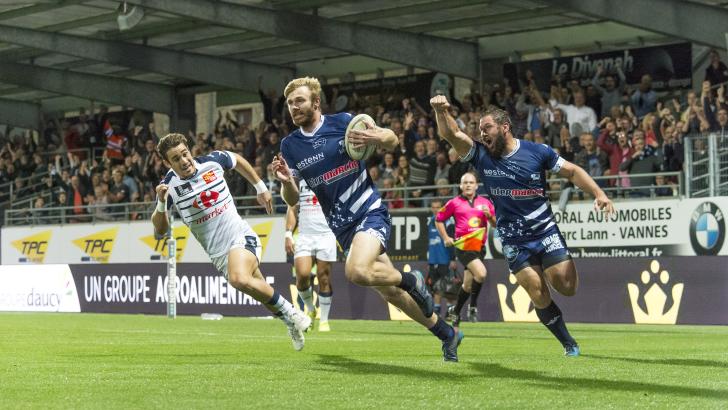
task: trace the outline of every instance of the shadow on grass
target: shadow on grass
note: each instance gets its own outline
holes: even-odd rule
[[[421,379],[431,380],[435,377],[441,377],[447,381],[460,380],[472,377],[472,374],[456,373],[458,364],[454,363],[450,364],[452,371],[448,372],[414,367],[410,367],[393,364],[388,364],[373,362],[363,362],[350,357],[335,355],[319,354],[317,364],[334,368],[328,371],[334,371],[338,373],[344,373],[356,375],[382,375],[405,376]]]
[[[421,336],[429,334],[424,328],[422,331],[379,331],[357,330],[347,330],[346,333],[367,334],[371,335],[398,336]],[[469,333],[467,327],[463,329],[466,339],[515,339],[522,340],[520,339],[543,340],[548,338],[546,337],[527,337],[512,335],[514,336],[492,335],[481,335]]]
[[[594,378],[568,377],[559,377],[536,371],[515,369],[508,368],[496,363],[469,363],[470,367],[482,376],[501,379],[505,378],[546,385],[552,388],[568,390],[581,389],[599,391],[632,392],[639,393],[667,394],[688,397],[724,399],[728,396],[728,390],[723,390],[684,386],[668,385],[627,380],[614,380]]]
[[[606,360],[611,361],[622,361],[632,363],[639,363],[653,365],[667,365],[682,366],[705,367],[711,367],[723,369],[728,369],[728,361],[723,361],[699,359],[682,359],[678,358],[662,359],[650,359],[630,357],[607,356],[588,354],[583,354],[582,356],[592,359]]]
[[[496,379],[510,379],[520,382],[545,386],[554,389],[573,390],[577,389],[584,390],[645,393],[672,395],[687,397],[721,399],[728,397],[728,390],[723,390],[685,386],[667,385],[626,380],[614,380],[595,378],[571,377],[562,377],[550,375],[544,372],[508,368],[496,363],[484,363],[452,364],[451,371],[442,371],[397,365],[372,362],[364,362],[348,357],[337,355],[318,355],[318,364],[323,366],[332,367],[331,371],[357,375],[386,375],[405,376],[425,380],[442,377],[450,381],[472,380],[473,376]],[[461,371],[457,372],[458,368],[465,370],[464,366],[468,366],[474,373]]]

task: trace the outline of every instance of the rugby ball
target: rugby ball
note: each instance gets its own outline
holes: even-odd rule
[[[368,114],[359,114],[352,119],[346,129],[345,134],[345,146],[347,154],[354,160],[365,160],[371,156],[376,151],[377,147],[376,145],[369,145],[359,148],[353,148],[349,142],[348,135],[351,130],[358,130],[367,128],[366,124],[376,125],[374,121]]]

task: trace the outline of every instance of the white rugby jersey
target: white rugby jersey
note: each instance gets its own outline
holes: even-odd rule
[[[323,234],[332,233],[329,227],[318,199],[313,191],[309,189],[304,179],[299,179],[299,202],[298,225],[299,233],[304,234]]]
[[[208,255],[212,258],[227,254],[233,240],[245,232],[250,230],[249,224],[238,215],[234,202],[223,175],[224,171],[235,167],[237,161],[233,153],[226,151],[214,151],[208,155],[194,158],[196,173],[188,179],[181,179],[171,168],[162,182],[169,186],[167,201],[167,209],[174,205],[182,219]]]

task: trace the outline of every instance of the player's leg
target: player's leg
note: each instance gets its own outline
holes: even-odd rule
[[[320,314],[319,331],[330,331],[329,318],[332,301],[333,290],[331,284],[331,263],[327,261],[317,260],[317,273],[319,289],[318,298],[319,302]]]
[[[440,287],[442,279],[446,273],[447,267],[446,265],[436,264],[428,264],[428,274],[425,281],[428,288],[433,297],[435,314],[440,315],[441,307],[441,291]]]
[[[472,300],[477,299],[486,275],[486,269],[480,257],[480,252],[470,251],[463,251],[456,249],[456,256],[466,269],[464,277],[463,285],[458,294],[457,301],[454,307],[448,311],[448,320],[455,325],[459,324],[460,315],[466,301],[471,300],[471,306],[476,308],[475,312],[470,312],[471,320],[477,316],[477,301],[474,305]]]
[[[515,275],[518,282],[528,293],[535,307],[536,313],[542,324],[549,329],[554,336],[559,340],[566,350],[568,355],[570,347],[578,346],[575,341],[568,332],[560,310],[551,297],[549,288],[540,267],[536,266],[526,266],[519,270]]]
[[[332,263],[337,261],[337,250],[336,237],[332,234],[321,235],[318,239],[315,254],[317,262],[317,274],[319,281],[319,302],[320,314],[319,331],[330,331],[330,326],[328,322],[333,296],[333,289],[331,280],[331,276]]]
[[[472,288],[473,277],[471,272],[467,268],[464,270],[463,281],[458,293],[455,304],[448,309],[447,320],[453,324],[453,326],[459,326],[460,320],[460,316],[462,309],[466,302],[470,297],[470,292]]]
[[[263,279],[262,275],[258,276],[256,272],[258,268],[258,260],[255,255],[243,248],[234,248],[229,251],[227,259],[227,264],[228,282],[235,288],[249,295],[258,301],[265,304],[272,298],[275,292],[273,288]]]
[[[575,264],[572,259],[562,260],[548,267],[544,259],[544,272],[549,282],[555,290],[565,296],[571,296],[575,295],[578,285],[578,276]]]
[[[386,301],[397,307],[411,318],[425,327],[442,342],[442,349],[445,361],[458,361],[457,349],[463,337],[463,333],[453,328],[449,325],[441,318],[433,313],[429,316],[424,315],[418,303],[417,304],[410,294],[400,287],[390,286],[380,286],[375,288],[382,296]],[[394,270],[393,265],[386,254],[382,254],[377,257],[377,263],[390,266]]]
[[[434,309],[432,297],[425,286],[424,279],[419,271],[401,272],[394,268],[392,264],[382,262],[379,258],[383,245],[381,239],[368,231],[355,232],[345,264],[345,272],[347,279],[360,286],[378,287],[395,286],[401,288],[411,296],[420,307],[425,317],[430,317],[433,313]]]
[[[294,260],[294,265],[296,276],[296,286],[299,294],[309,312],[313,312],[315,316],[315,306],[313,300],[313,284],[311,271],[313,264],[313,257],[309,255],[303,254],[299,255],[297,251]]]
[[[542,264],[545,277],[553,288],[560,293],[566,296],[573,296],[576,292],[578,284],[578,277],[576,267],[564,243],[562,248],[557,246],[549,252],[544,254],[542,258]],[[563,338],[568,341],[564,343],[565,354],[572,357],[579,356],[580,352],[580,348],[574,339],[570,336],[566,327],[562,312],[556,304],[553,302],[546,310],[549,316],[558,317],[556,324],[559,328],[561,333],[568,337]],[[563,237],[560,239],[563,244]]]
[[[468,264],[467,268],[472,273],[473,279],[471,287],[469,308],[468,315],[468,319],[472,322],[477,322],[478,311],[477,306],[482,287],[487,274],[487,270],[483,261],[483,255],[481,252],[481,257],[475,259]]]
[[[245,236],[245,244],[234,244],[228,253],[225,267],[228,282],[237,289],[249,295],[261,303],[277,317],[282,319],[286,324],[296,350],[301,350],[305,342],[302,332],[310,326],[310,319],[297,310],[294,306],[269,285],[258,268],[258,257],[260,250],[257,237],[251,236]]]
[[[313,283],[311,270],[312,270],[314,259],[314,247],[315,240],[313,236],[301,234],[298,238],[295,248],[294,257],[294,265],[296,276],[296,285],[298,292],[306,307],[310,315],[313,314],[312,319],[315,318],[316,309],[313,300]]]

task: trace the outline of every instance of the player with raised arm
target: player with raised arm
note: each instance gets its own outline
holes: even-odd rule
[[[300,126],[281,142],[281,154],[273,162],[277,177],[283,183],[282,196],[287,204],[294,205],[299,202],[299,192],[296,179],[304,179],[319,200],[328,224],[346,255],[345,270],[346,277],[355,284],[374,288],[389,302],[401,309],[411,318],[427,328],[441,340],[444,361],[458,361],[457,350],[463,335],[433,313],[433,302],[421,274],[417,271],[406,273],[395,269],[385,252],[391,226],[391,217],[369,175],[364,160],[354,160],[348,155],[345,145],[345,132],[353,116],[347,113],[323,115],[321,111],[320,84],[316,78],[305,77],[292,80],[285,88],[284,95],[294,124]],[[347,137],[355,150],[374,144],[392,151],[397,145],[397,137],[391,130],[380,128],[373,124],[368,124],[366,129],[350,131]]]
[[[312,324],[316,316],[316,309],[313,299],[313,285],[312,268],[315,260],[319,289],[318,297],[320,310],[319,332],[330,332],[330,326],[328,322],[333,293],[330,276],[332,262],[336,262],[337,254],[336,238],[327,223],[321,207],[316,196],[307,186],[305,180],[301,179],[299,183],[299,201],[297,205],[288,207],[286,220],[285,248],[287,253],[293,255],[297,290],[308,309]],[[298,235],[294,244],[293,231],[298,224]]]
[[[448,319],[455,327],[459,326],[461,311],[466,301],[470,298],[470,304],[468,317],[472,321],[477,321],[477,300],[487,273],[483,259],[485,255],[484,239],[487,238],[487,229],[488,223],[495,224],[495,212],[493,204],[487,199],[477,194],[477,176],[471,172],[467,172],[461,176],[460,186],[461,194],[450,200],[446,204],[438,213],[436,219],[436,227],[446,247],[455,246],[455,252],[456,256],[466,269],[463,284],[459,292],[456,304],[448,309]],[[452,217],[455,219],[455,238],[450,237],[446,231],[444,222]]]
[[[615,212],[612,202],[584,170],[562,158],[550,146],[514,139],[510,118],[505,111],[495,108],[488,109],[480,119],[480,141],[475,141],[461,131],[448,111],[449,104],[445,96],[435,96],[430,101],[435,112],[439,135],[450,143],[464,161],[470,162],[482,177],[485,188],[495,206],[498,231],[510,271],[515,275],[518,282],[528,293],[535,307],[538,318],[564,346],[566,356],[579,356],[580,348],[567,330],[562,313],[550,296],[549,285],[564,296],[572,296],[576,293],[578,278],[576,268],[554,218],[546,192],[546,171],[554,172],[595,197],[594,205],[595,211]]]
[[[305,342],[303,332],[309,327],[311,320],[273,289],[266,281],[259,269],[261,243],[255,231],[238,214],[231,194],[223,175],[225,170],[234,169],[256,188],[258,201],[270,215],[272,208],[271,195],[266,186],[249,163],[238,154],[227,151],[215,151],[207,155],[193,158],[184,135],[173,133],[162,138],[156,148],[170,169],[161,183],[156,188],[158,205],[152,215],[155,235],[164,237],[170,229],[167,211],[175,206],[184,223],[206,251],[215,266],[232,286],[259,301],[286,324],[295,350],[303,349]]]

